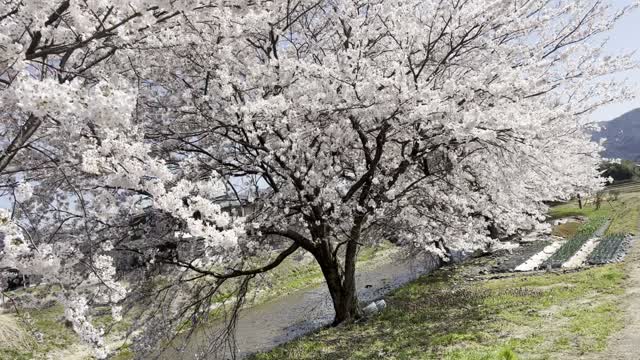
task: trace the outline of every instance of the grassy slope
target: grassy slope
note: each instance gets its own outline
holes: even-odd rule
[[[501,279],[466,281],[465,269],[475,265],[467,264],[452,270],[444,269],[419,279],[397,290],[388,297],[389,307],[380,314],[363,324],[353,324],[342,327],[322,330],[265,353],[255,355],[253,360],[299,359],[445,359],[457,360],[504,359],[579,359],[582,354],[604,350],[609,335],[621,328],[622,313],[618,305],[624,288],[625,263],[592,268],[580,272],[523,274]],[[604,201],[597,211],[592,204],[579,209],[576,201],[554,207],[549,213],[554,219],[578,214],[590,217],[605,215],[613,219],[607,233],[638,233],[637,225],[640,217],[640,189],[635,185],[617,190],[623,192],[617,200]]]
[[[44,359],[49,354],[64,351],[75,351],[76,346],[80,345],[81,341],[71,328],[64,325],[64,310],[59,304],[42,310],[21,310],[30,320],[28,325],[20,324],[15,314],[8,313],[2,315],[5,319],[10,320],[16,325],[11,328],[5,327],[12,332],[11,337],[20,337],[22,341],[14,346],[7,341],[1,341],[4,328],[0,327],[0,360],[9,359]],[[257,302],[269,301],[293,292],[321,284],[323,280],[322,274],[316,262],[301,263],[287,258],[284,263],[274,271],[268,274],[261,286],[268,287],[269,291],[263,291]],[[361,269],[373,266],[394,251],[394,246],[386,241],[378,246],[372,247],[365,247],[360,250],[357,267]],[[35,287],[18,291],[24,293],[32,293],[38,296],[45,295],[47,291],[47,287]],[[110,315],[93,318],[95,325],[106,327],[112,323]],[[115,360],[133,359],[133,355],[126,346],[116,355]],[[41,335],[42,341],[35,341],[33,333]],[[116,325],[115,331],[124,331],[121,326]]]
[[[269,353],[259,355],[256,359],[337,359],[341,358],[428,359],[434,358],[457,359],[511,359],[518,354],[521,358],[557,358],[554,353],[589,351],[601,349],[605,339],[618,325],[618,311],[616,305],[616,297],[622,277],[621,265],[614,265],[582,272],[559,275],[540,275],[482,282],[465,283],[460,293],[449,296],[452,282],[458,275],[445,273],[441,276],[429,276],[397,290],[390,298],[391,307],[372,321],[365,324],[325,330],[276,349]],[[78,342],[77,336],[62,322],[62,307],[56,306],[48,309],[30,312],[33,330],[43,334],[43,340],[20,350],[0,345],[0,359],[30,359],[54,350],[69,348]],[[555,218],[573,215],[606,215],[614,218],[608,232],[637,232],[636,225],[640,219],[640,191],[640,187],[633,185],[616,189],[622,192],[617,201],[604,201],[599,211],[590,204],[579,210],[576,201],[552,208],[550,215]],[[302,265],[290,261],[268,280],[274,289],[264,299],[270,299],[320,283],[323,277],[315,263]],[[365,266],[378,256],[379,249],[362,249],[359,266]],[[568,304],[586,301],[588,306],[573,311]],[[536,292],[527,295],[510,293],[514,287]],[[562,322],[564,331],[554,331],[555,322]],[[589,277],[606,280],[589,282]],[[541,354],[536,357],[526,354]],[[382,251],[390,250],[385,246]]]
[[[616,233],[631,233],[635,235],[639,235],[638,228],[638,224],[640,220],[640,193],[628,193],[626,194],[622,194],[617,201],[612,202],[614,205],[614,209],[612,213],[612,223],[607,232],[611,234]]]
[[[619,328],[621,315],[616,300],[622,293],[623,267],[619,264],[564,274],[554,273],[535,275],[519,275],[511,278],[487,280],[465,281],[463,276],[465,265],[454,270],[443,269],[430,276],[425,276],[393,293],[388,299],[389,308],[366,323],[323,330],[263,354],[256,355],[254,360],[299,359],[515,359],[555,359],[603,349],[610,334]]]
[[[638,224],[640,221],[640,183],[633,183],[616,185],[606,189],[604,199],[601,204],[600,209],[596,210],[593,203],[589,203],[580,210],[576,200],[552,208],[549,213],[552,218],[560,218],[569,216],[580,215],[591,217],[597,215],[604,215],[610,217],[613,221],[606,233],[630,233],[638,235]],[[619,193],[613,196],[613,192]]]
[[[55,306],[41,310],[23,310],[23,315],[30,321],[28,326],[20,324],[16,321],[22,334],[25,338],[27,343],[19,347],[10,347],[10,344],[3,344],[0,347],[0,359],[24,359],[45,358],[43,354],[70,346],[78,341],[77,336],[72,329],[64,325],[62,318],[63,311],[62,306]],[[32,332],[42,339],[42,341],[35,341],[34,336],[25,329],[30,328]]]

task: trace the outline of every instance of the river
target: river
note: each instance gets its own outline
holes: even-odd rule
[[[252,353],[268,350],[331,323],[334,315],[329,293],[326,284],[312,288],[304,289],[259,305],[242,310],[237,321],[235,338],[238,360]],[[356,278],[359,299],[365,304],[381,298],[392,290],[436,268],[438,262],[428,255],[406,259],[396,259],[358,271]],[[165,359],[207,359],[224,360],[232,358],[228,350],[219,350],[212,354],[204,356],[202,350],[212,332],[202,329],[193,334],[184,350],[180,351],[169,349],[160,358]]]

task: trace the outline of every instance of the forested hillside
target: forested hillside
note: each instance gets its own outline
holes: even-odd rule
[[[606,149],[602,156],[609,158],[618,158],[636,161],[640,160],[640,109],[636,109],[610,121],[600,123],[602,130],[593,134],[594,141],[602,138],[606,138],[605,147]]]

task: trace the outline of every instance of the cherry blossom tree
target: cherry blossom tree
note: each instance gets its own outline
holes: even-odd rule
[[[163,336],[208,317],[219,293],[233,284],[237,312],[253,276],[272,270],[295,252],[309,252],[320,266],[332,298],[336,324],[360,317],[355,280],[357,254],[361,245],[393,236],[399,243],[446,258],[453,252],[487,250],[501,238],[539,228],[547,209],[543,202],[597,190],[603,184],[598,171],[600,145],[591,142],[584,125],[586,116],[601,105],[632,96],[627,88],[607,76],[637,66],[629,55],[607,55],[603,50],[603,34],[636,3],[617,10],[600,1],[501,0],[357,1],[330,0],[270,1],[30,1],[4,0],[0,18],[0,93],[3,140],[0,158],[0,187],[14,208],[0,215],[4,243],[1,265],[44,277],[44,281],[61,284],[60,298],[75,329],[103,355],[107,354],[101,332],[90,324],[90,306],[110,304],[116,320],[124,309],[137,309],[132,327],[151,327],[137,350],[148,351]],[[116,264],[126,258],[136,262],[142,271],[118,275]],[[235,198],[235,210],[224,209],[229,197]]]

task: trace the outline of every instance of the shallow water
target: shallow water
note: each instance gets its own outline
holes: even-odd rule
[[[260,305],[241,311],[236,327],[235,337],[237,349],[237,358],[241,359],[252,353],[267,350],[331,323],[334,315],[330,297],[326,284],[314,288],[302,290]],[[417,257],[404,260],[397,260],[357,272],[356,279],[359,299],[365,304],[381,298],[390,291],[436,268],[438,263],[431,257]],[[181,352],[170,350],[163,355],[161,359],[232,359],[229,351],[219,350],[215,353],[204,356],[199,355],[204,344],[208,343],[207,338],[210,331],[202,330],[193,335],[185,350]]]

